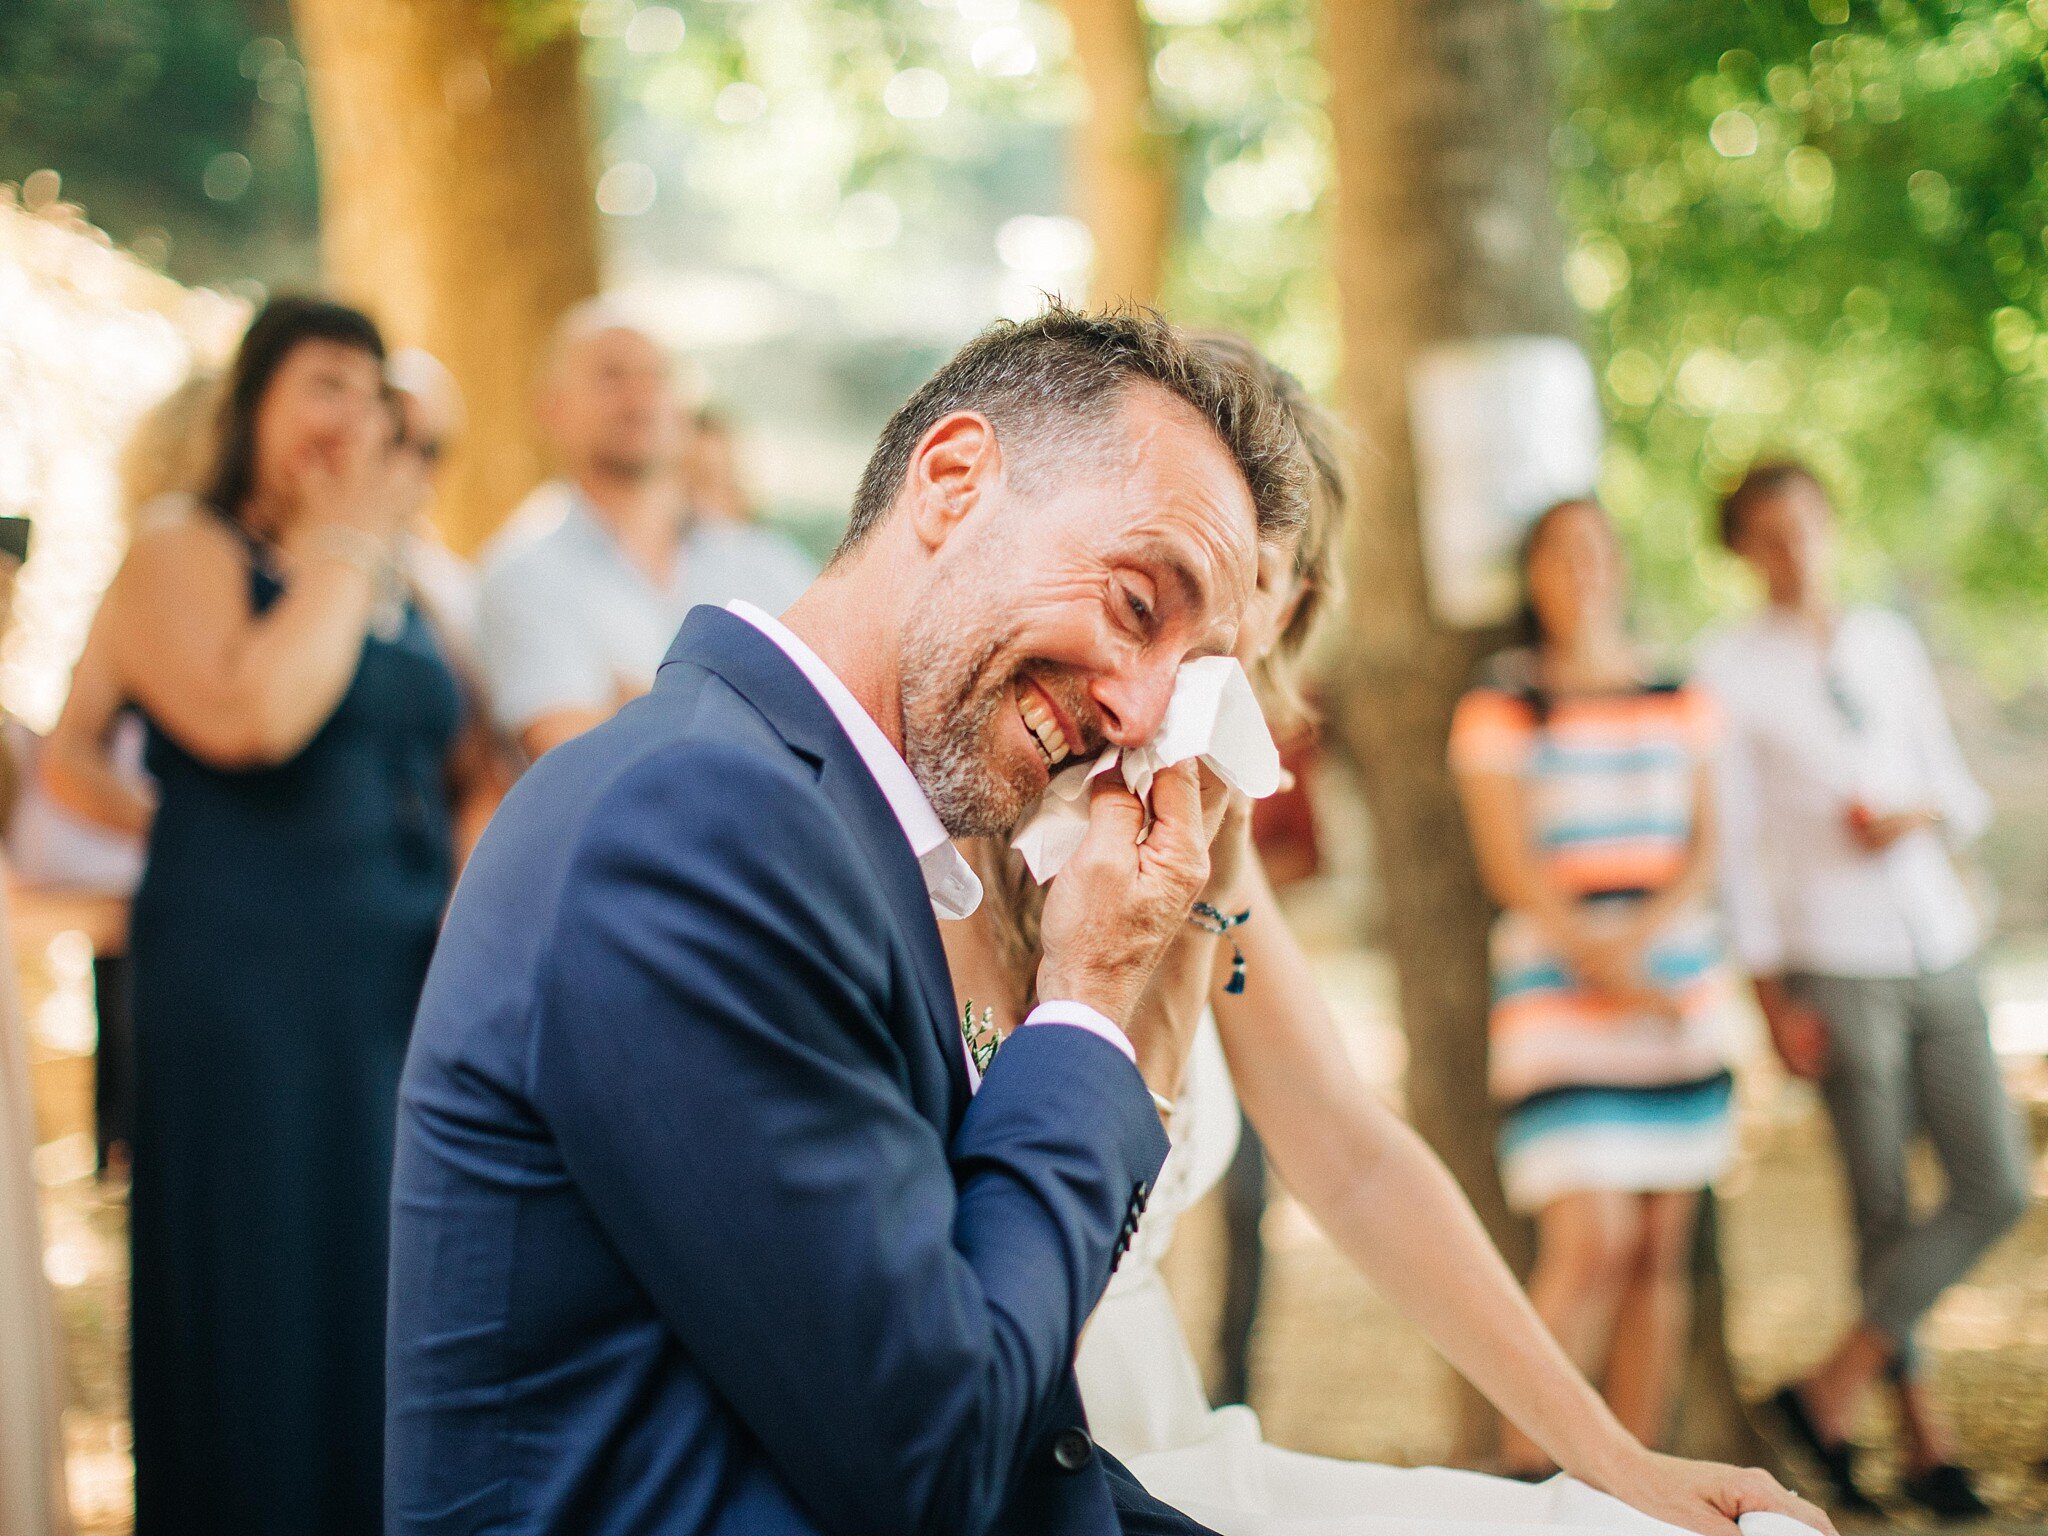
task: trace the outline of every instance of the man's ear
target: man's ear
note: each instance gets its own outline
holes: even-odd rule
[[[906,479],[907,511],[914,531],[927,550],[937,551],[978,504],[1002,473],[1002,456],[993,425],[985,416],[973,411],[953,411],[930,427],[913,451]]]

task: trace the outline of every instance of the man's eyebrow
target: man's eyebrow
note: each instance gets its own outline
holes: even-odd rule
[[[1163,568],[1178,588],[1183,601],[1198,612],[1206,610],[1208,593],[1206,584],[1201,576],[1172,543],[1164,540],[1152,539],[1141,544],[1134,553],[1140,561]]]

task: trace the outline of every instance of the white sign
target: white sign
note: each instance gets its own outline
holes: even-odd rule
[[[1409,404],[1425,562],[1432,610],[1446,624],[1477,628],[1513,617],[1519,596],[1515,559],[1524,530],[1537,515],[1559,500],[1592,493],[1598,470],[1603,428],[1592,369],[1578,346],[1563,338],[1526,336],[1455,342],[1428,348],[1409,372]]]

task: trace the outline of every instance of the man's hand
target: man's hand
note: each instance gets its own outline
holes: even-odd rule
[[[1123,1028],[1130,1028],[1141,995],[1167,944],[1176,936],[1209,875],[1209,825],[1198,783],[1195,761],[1160,771],[1151,788],[1153,820],[1142,844],[1137,840],[1145,827],[1144,805],[1111,774],[1098,779],[1091,795],[1089,832],[1049,888],[1042,921],[1042,956],[1036,992],[1041,1000],[1071,1000],[1089,1004]]]
[[[1793,997],[1778,978],[1760,977],[1755,980],[1755,993],[1774,1045],[1788,1071],[1805,1081],[1818,1081],[1825,1071],[1829,1053],[1828,1029],[1825,1019],[1817,1010]]]
[[[1835,1536],[1835,1528],[1825,1511],[1788,1491],[1766,1472],[1714,1463],[1686,1460],[1644,1450],[1629,1460],[1618,1474],[1601,1479],[1593,1484],[1637,1511],[1706,1536],[1738,1536],[1737,1518],[1742,1514],[1767,1510],[1800,1521],[1826,1536]]]
[[[1252,838],[1252,799],[1229,789],[1221,780],[1204,770],[1202,776],[1205,820],[1210,826],[1209,854],[1210,874],[1200,898],[1216,906],[1232,901],[1250,859],[1254,857]]]

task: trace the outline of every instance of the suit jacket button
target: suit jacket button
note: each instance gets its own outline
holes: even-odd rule
[[[1059,1432],[1053,1441],[1052,1456],[1056,1466],[1067,1472],[1078,1472],[1090,1464],[1094,1453],[1093,1443],[1086,1431],[1079,1427],[1070,1427]]]

